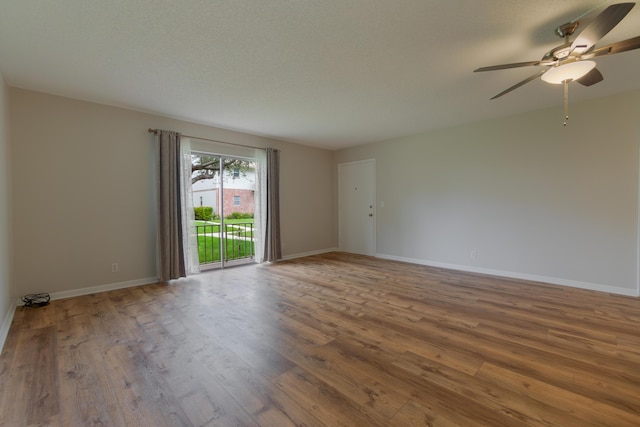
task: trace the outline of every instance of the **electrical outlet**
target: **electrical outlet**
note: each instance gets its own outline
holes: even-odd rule
[[[119,267],[118,263],[112,263],[111,270],[113,272],[117,272],[119,271]]]
[[[471,250],[470,254],[470,258],[473,260],[475,260],[477,257],[477,251],[475,250]]]

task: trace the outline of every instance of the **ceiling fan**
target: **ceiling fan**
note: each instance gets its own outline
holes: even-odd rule
[[[540,77],[543,81],[554,84],[563,84],[565,97],[565,127],[568,119],[568,83],[575,81],[585,86],[591,86],[603,80],[603,76],[597,68],[594,58],[640,48],[640,36],[635,37],[600,47],[595,47],[596,43],[617,25],[631,10],[635,6],[635,2],[630,2],[610,5],[590,22],[577,36],[573,42],[569,39],[580,26],[580,21],[576,20],[559,26],[555,29],[555,34],[564,39],[564,43],[547,52],[540,60],[505,64],[478,68],[473,72],[480,72],[532,66],[544,69],[510,87],[490,99],[496,99]]]

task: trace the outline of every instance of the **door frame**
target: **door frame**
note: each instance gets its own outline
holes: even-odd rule
[[[339,163],[338,166],[338,244],[340,251],[345,250],[341,243],[342,241],[342,226],[344,222],[344,215],[343,206],[341,206],[342,194],[343,175],[342,168],[355,165],[366,164],[370,165],[370,169],[367,170],[367,174],[371,174],[372,195],[371,206],[373,219],[372,223],[371,236],[370,236],[372,244],[371,253],[366,253],[362,255],[376,256],[377,250],[377,211],[376,207],[377,191],[376,181],[377,177],[376,170],[376,162],[375,158]]]
[[[250,257],[229,260],[225,259],[227,255],[226,250],[226,241],[224,234],[226,229],[224,203],[224,194],[225,190],[224,183],[224,159],[231,159],[246,160],[255,164],[256,182],[256,186],[254,190],[254,215],[256,210],[255,205],[258,203],[261,196],[261,190],[257,185],[258,163],[258,159],[254,157],[225,154],[214,151],[208,151],[201,149],[192,149],[190,154],[195,155],[217,157],[220,164],[219,181],[216,193],[216,201],[220,218],[219,247],[220,260],[209,263],[199,264],[200,271],[204,271],[252,263],[257,263],[255,252],[255,247],[263,242],[263,237],[259,233],[255,233],[253,239],[254,248],[253,255]],[[254,230],[257,230],[255,223],[254,224]]]

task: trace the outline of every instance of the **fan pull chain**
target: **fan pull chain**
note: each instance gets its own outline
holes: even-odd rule
[[[566,128],[569,117],[568,112],[568,93],[569,80],[565,80],[563,81],[564,91],[564,112],[565,118],[563,124]]]

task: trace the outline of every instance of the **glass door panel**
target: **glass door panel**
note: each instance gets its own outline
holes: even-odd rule
[[[216,155],[193,152],[192,157],[192,186],[200,266],[201,270],[213,268],[222,268],[226,265],[234,265],[254,261],[255,237],[254,221],[256,181],[256,162],[252,159]]]

